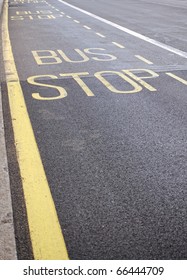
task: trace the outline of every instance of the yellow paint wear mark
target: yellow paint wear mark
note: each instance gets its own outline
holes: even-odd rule
[[[116,42],[112,42],[114,45],[120,48],[126,48],[124,46]]]
[[[169,72],[168,72],[165,74],[175,79],[185,85],[187,85],[187,81],[182,78],[179,77],[174,74],[173,74]]]
[[[95,34],[101,37],[104,38],[106,37],[100,33],[97,33]]]
[[[68,255],[58,219],[54,203],[50,191],[45,173],[37,146],[24,99],[22,90],[16,68],[13,55],[9,36],[8,25],[8,2],[5,2],[4,8],[2,29],[3,43],[3,51],[7,84],[10,109],[14,133],[17,157],[21,174],[22,182],[26,205],[31,241],[33,250],[34,258],[40,260],[45,260],[68,259]]]
[[[138,55],[135,55],[135,57],[144,62],[147,64],[151,65],[154,63],[148,60],[142,56]]]

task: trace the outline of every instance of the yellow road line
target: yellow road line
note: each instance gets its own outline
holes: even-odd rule
[[[135,57],[150,65],[154,63],[148,60],[142,56],[138,55],[135,55]]]
[[[187,81],[177,76],[176,75],[169,72],[168,72],[165,74],[171,77],[184,84],[187,85]]]
[[[45,173],[40,156],[32,128],[25,103],[23,94],[15,64],[8,29],[8,2],[5,2],[3,16],[2,32],[3,40],[3,56],[4,60],[9,102],[15,142],[17,157],[19,165],[26,205],[30,234],[34,256],[35,259],[41,260],[45,260],[68,259],[66,247],[58,219],[54,203],[51,194]]]
[[[100,33],[97,33],[95,34],[101,37],[104,38],[106,37]]]
[[[124,46],[116,42],[113,42],[111,43],[120,48],[126,48]]]

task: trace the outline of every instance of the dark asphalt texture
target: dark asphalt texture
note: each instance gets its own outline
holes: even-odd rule
[[[79,7],[104,18],[133,30],[151,38],[167,44],[180,49],[187,52],[187,41],[186,34],[187,24],[186,20],[187,8],[187,2],[183,0],[119,0],[115,1],[99,0],[100,1],[94,0],[80,0],[68,0],[67,2],[74,5]]]
[[[49,2],[66,15],[53,19],[29,19],[27,14],[23,20],[11,20],[16,12],[52,10],[44,1],[38,4],[24,3],[10,4],[9,13],[9,27],[14,56],[29,114],[55,204],[70,258],[75,259],[187,259],[187,139],[187,86],[165,74],[169,71],[187,81],[187,59],[183,58],[125,33],[75,10],[57,1],[51,0]],[[170,45],[186,52],[186,6],[180,1],[162,1],[166,4],[155,4],[155,1],[114,1],[77,1],[73,0],[68,2],[142,34]],[[126,69],[152,69],[160,76],[144,80],[158,91],[151,91],[143,87],[142,91],[132,94],[113,93],[100,82],[94,75],[98,71],[121,71]],[[99,51],[106,55],[87,54],[89,61],[82,63],[70,63],[62,59],[62,63],[51,65],[37,65],[31,51],[38,50],[63,50],[66,55],[73,60],[82,60],[74,49],[84,50],[88,48],[103,48]],[[33,99],[32,93],[39,92],[42,97],[58,96],[58,90],[29,84],[26,78],[39,75],[54,75],[58,78],[40,78],[40,83],[64,87],[68,94],[64,99],[45,101]],[[95,95],[89,98],[73,78],[59,76],[63,73],[89,72],[83,79]],[[131,90],[132,86],[116,75],[110,73],[104,76],[117,90]],[[141,55],[153,62],[151,66],[137,59],[134,55]],[[141,77],[150,75],[144,70],[139,70],[137,75]],[[112,44],[113,40],[123,45],[126,49],[121,49]],[[106,59],[112,56],[117,58],[109,61],[100,61],[95,57]],[[103,33],[107,38],[98,37],[95,32]],[[90,26],[92,30],[86,30],[83,25]],[[55,9],[53,15],[61,15]],[[77,19],[81,24],[73,22]],[[176,33],[172,28],[175,24]],[[66,14],[72,17],[67,19]]]

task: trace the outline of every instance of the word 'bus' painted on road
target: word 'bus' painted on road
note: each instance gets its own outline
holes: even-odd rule
[[[151,92],[155,92],[158,90],[144,80],[149,79],[153,79],[159,77],[159,74],[149,69],[129,69],[125,70],[115,71],[112,70],[95,72],[92,76],[92,80],[94,77],[94,88],[103,86],[112,93],[125,94],[137,93],[145,89]],[[41,88],[41,92],[32,93],[32,98],[39,100],[45,100],[47,101],[65,98],[68,94],[65,86],[55,85],[55,81],[60,79],[60,83],[67,82],[68,79],[73,79],[86,95],[90,97],[95,95],[92,88],[85,82],[85,78],[91,77],[89,72],[79,72],[77,73],[60,73],[59,77],[52,74],[48,74],[33,76],[27,79],[28,83]],[[71,52],[65,53],[65,51],[60,49],[56,50],[37,50],[31,51],[35,62],[40,66],[59,64],[65,62],[74,64],[77,63],[85,63],[91,60],[101,62],[116,61],[118,58],[103,48],[86,48],[82,50],[77,48]],[[169,77],[176,80],[182,84],[187,85],[187,81],[171,73],[164,73]],[[52,89],[52,91],[43,92],[42,88]]]
[[[117,57],[111,54],[105,53],[106,49],[102,48],[85,48],[83,51],[77,48],[73,50],[75,52],[72,54],[79,58],[77,60],[70,58],[70,55],[68,55],[62,50],[52,51],[54,50],[38,50],[32,51],[32,54],[35,60],[38,65],[48,65],[59,64],[63,62],[63,59],[65,62],[74,63],[83,63],[87,62],[91,59],[99,62],[99,61],[103,62],[112,61],[117,59]]]
[[[16,15],[13,15],[9,18],[14,21],[19,20],[17,21],[29,20],[33,20],[37,19],[42,20],[48,19],[49,20],[63,17],[63,15],[57,12],[53,13],[53,11],[49,10],[43,10],[39,11],[16,11]]]

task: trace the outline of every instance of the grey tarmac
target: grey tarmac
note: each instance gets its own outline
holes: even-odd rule
[[[88,14],[90,13],[180,51],[186,54],[186,11],[187,7],[184,1],[122,0],[79,1],[69,0],[68,4],[73,5],[88,12],[87,14],[60,1],[23,0],[9,2],[9,31],[16,65],[27,108],[54,202],[70,259],[187,259],[187,191],[186,187],[187,175],[187,117],[186,113],[187,101],[187,59],[163,48],[118,29]],[[18,259],[23,256],[21,228],[16,228],[16,239],[19,244]],[[22,218],[13,197],[16,221]],[[7,134],[9,162],[12,144]],[[4,110],[5,124],[7,119],[8,110]],[[10,177],[15,177],[10,170]]]

